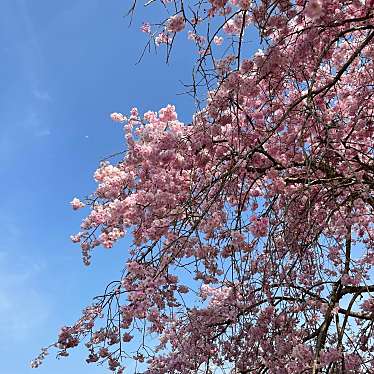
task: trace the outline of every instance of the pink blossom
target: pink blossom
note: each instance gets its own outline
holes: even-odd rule
[[[166,31],[174,33],[179,32],[183,30],[185,26],[185,20],[183,16],[184,15],[175,15],[171,17],[170,17],[167,22],[166,25]]]
[[[172,39],[171,38],[167,33],[163,32],[160,32],[155,38],[155,44],[158,46],[162,44],[170,44]]]
[[[159,114],[159,116],[160,120],[165,122],[169,121],[173,121],[177,119],[177,114],[175,110],[175,106],[169,104],[167,107],[160,109]]]
[[[214,44],[217,44],[215,45],[219,46],[223,44],[223,37],[220,37],[216,35],[213,39]]]
[[[206,42],[206,38],[204,36],[200,35],[197,34],[191,31],[189,31],[188,34],[188,39],[191,40],[195,41],[197,45],[201,45],[205,43]]]
[[[76,210],[83,208],[85,205],[85,204],[81,202],[78,198],[74,198],[70,203],[73,209]]]
[[[81,235],[83,234],[79,233],[75,235],[71,235],[70,238],[71,239],[73,243],[79,243],[81,239]]]
[[[124,114],[114,112],[113,114],[112,112],[110,116],[113,121],[118,122],[124,122],[126,119],[126,117],[122,115]]]
[[[143,22],[143,23],[140,29],[143,33],[151,33],[151,27],[149,23],[147,22]]]
[[[239,31],[234,21],[235,20],[228,20],[225,24],[223,28],[223,31],[228,34],[234,34],[239,32]]]
[[[374,313],[374,298],[371,298],[366,300],[362,303],[361,308],[366,311],[372,313]]]
[[[309,17],[313,19],[318,18],[323,15],[323,4],[322,0],[309,0],[307,3],[305,11],[305,14]]]
[[[188,373],[220,367],[234,368],[241,373],[297,374],[333,370],[346,373],[374,372],[371,329],[373,306],[374,223],[372,190],[374,121],[373,70],[374,38],[371,15],[374,1],[303,0],[274,2],[235,0],[210,0],[205,14],[200,3],[191,3],[184,11],[201,22],[192,25],[188,37],[194,41],[198,51],[195,80],[190,91],[196,101],[195,113],[183,124],[173,104],[142,114],[133,107],[123,128],[125,152],[101,163],[94,174],[96,188],[85,201],[89,210],[81,225],[81,231],[70,238],[80,246],[84,264],[89,265],[94,249],[118,247],[126,260],[119,279],[109,284],[72,326],[62,328],[50,349],[56,349],[58,357],[64,357],[79,344],[87,346],[87,362],[103,362],[115,373],[120,374],[129,360],[141,362],[146,374]],[[167,28],[154,39],[156,43],[169,43],[185,25],[180,2],[176,2],[165,11],[178,13],[165,22],[154,23]],[[203,35],[220,35],[222,30],[230,35],[227,49],[209,48]],[[261,37],[263,49],[251,54],[247,42],[253,42],[252,26]],[[31,364],[38,367],[46,355],[44,350]],[[85,205],[75,198],[71,204],[75,210]],[[147,6],[157,6],[160,2],[151,2]],[[122,122],[123,114],[114,116]]]
[[[122,340],[124,341],[122,342],[128,342],[132,340],[133,338],[133,336],[128,333],[125,333],[123,336]]]

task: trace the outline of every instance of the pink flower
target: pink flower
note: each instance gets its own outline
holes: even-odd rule
[[[182,285],[178,287],[178,292],[183,293],[184,293],[184,294],[189,292],[189,288],[186,286]]]
[[[182,31],[184,29],[185,25],[185,20],[183,16],[181,15],[175,15],[171,17],[170,17],[167,22],[166,25],[166,30],[169,32],[173,32],[173,33]]]
[[[252,2],[252,0],[231,0],[232,4],[239,7],[244,10],[249,8]]]
[[[294,347],[292,351],[292,355],[300,360],[308,362],[313,356],[311,348],[309,346],[300,343]]]
[[[177,114],[175,110],[175,106],[171,105],[167,105],[167,107],[159,110],[159,117],[161,121],[165,122],[169,121],[173,121],[177,119]]]
[[[172,39],[169,37],[167,33],[163,32],[162,32],[157,35],[155,39],[155,43],[158,47],[161,44],[170,44]]]
[[[113,112],[110,116],[113,121],[118,122],[123,122],[127,119],[126,118],[123,114],[119,113]]]
[[[362,309],[369,312],[374,313],[374,298],[371,298],[364,301],[361,306]]]
[[[305,9],[305,14],[309,17],[313,19],[315,19],[320,17],[323,15],[323,11],[322,0],[309,0]]]
[[[149,23],[147,22],[143,22],[142,26],[141,26],[140,30],[145,33],[151,33],[151,27]]]
[[[250,232],[256,237],[263,237],[267,235],[269,221],[267,217],[258,218],[254,215],[251,219],[252,224],[250,227]]]
[[[238,33],[239,30],[238,29],[234,21],[235,20],[229,19],[225,24],[223,28],[224,32],[228,34],[233,34]]]
[[[356,276],[357,277],[353,277],[347,274],[344,274],[341,279],[341,283],[344,285],[358,285],[360,281],[360,277]]]
[[[321,365],[326,366],[334,362],[341,360],[342,356],[342,353],[338,350],[333,348],[331,349],[330,349],[326,352],[321,352],[320,361],[321,359]]]
[[[150,122],[154,122],[156,120],[157,116],[157,114],[155,112],[149,111],[145,113],[144,113],[143,117],[145,121]]]
[[[355,353],[350,353],[352,354],[346,354],[345,357],[345,369],[349,372],[353,373],[357,373],[359,368],[360,367],[363,360],[361,359],[359,355]]]
[[[109,352],[107,348],[105,347],[101,348],[100,348],[99,352],[99,356],[102,358],[108,357],[109,356]]]
[[[138,109],[135,107],[133,107],[130,112],[131,116],[131,119],[137,119],[139,115]]]
[[[128,342],[132,340],[133,338],[133,336],[132,335],[128,333],[124,333],[122,338],[123,342]]]
[[[223,41],[223,37],[220,37],[216,35],[213,39],[213,43],[218,46],[222,45]]]
[[[189,31],[188,34],[188,39],[196,42],[196,44],[200,45],[205,43],[205,37],[197,34],[191,31]]]
[[[70,238],[71,239],[73,243],[79,243],[81,238],[81,233],[79,233],[75,235],[71,235]]]
[[[81,202],[78,198],[74,198],[70,203],[73,209],[76,210],[77,210],[84,207],[85,205],[85,204]]]

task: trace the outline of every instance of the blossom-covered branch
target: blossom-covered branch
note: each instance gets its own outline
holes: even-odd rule
[[[188,124],[180,122],[174,105],[140,115],[135,107],[127,116],[113,112],[112,119],[122,124],[126,142],[126,153],[118,162],[104,161],[95,173],[97,190],[86,200],[72,200],[73,209],[86,208],[89,212],[73,241],[81,245],[85,264],[89,265],[92,253],[99,245],[109,249],[127,234],[133,238],[122,277],[108,286],[76,323],[61,330],[55,346],[60,356],[68,356],[68,350],[84,342],[89,351],[87,362],[106,362],[111,370],[119,374],[134,360],[139,370],[148,374],[229,372],[234,373],[374,373],[374,282],[372,269],[374,264],[374,2],[370,0],[263,0],[215,0],[191,2],[162,0],[169,17],[158,25],[160,32],[153,32],[154,26],[145,21],[142,29],[157,46],[171,48],[177,32],[195,42],[198,51],[191,91],[197,96],[202,86],[205,90],[205,100],[199,98],[195,114]],[[254,29],[258,33],[262,49],[251,56],[246,48]],[[32,365],[37,367],[45,357],[45,349]],[[219,49],[225,50],[222,58],[216,58]],[[160,1],[151,1],[147,6],[157,6]]]

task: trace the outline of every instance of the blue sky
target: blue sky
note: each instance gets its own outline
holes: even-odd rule
[[[67,0],[60,2],[45,0],[3,0],[0,15],[0,175],[1,179],[0,222],[0,337],[0,372],[5,374],[48,373],[104,373],[106,369],[85,365],[83,351],[73,352],[71,358],[57,361],[52,356],[36,371],[29,368],[29,361],[39,353],[39,348],[53,342],[60,327],[73,322],[95,294],[99,294],[107,282],[118,278],[126,255],[128,242],[124,241],[110,251],[101,249],[96,252],[91,267],[87,268],[82,265],[79,247],[69,242],[69,235],[78,231],[82,214],[72,212],[68,203],[75,196],[85,196],[95,187],[92,176],[101,158],[123,149],[121,128],[109,119],[109,114],[114,111],[128,112],[135,104],[141,110],[156,110],[170,103],[176,105],[184,120],[189,120],[192,106],[189,97],[175,95],[183,90],[178,79],[189,82],[193,50],[191,42],[185,42],[175,51],[170,65],[166,67],[164,50],[145,57],[140,65],[135,65],[147,39],[138,29],[144,17],[136,17],[133,28],[128,29],[128,20],[123,17],[129,4],[128,0]]]

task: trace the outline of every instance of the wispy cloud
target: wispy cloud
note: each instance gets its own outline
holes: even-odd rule
[[[1,276],[0,289],[0,337],[1,335],[0,345],[27,340],[27,336],[37,329],[41,327],[48,317],[49,313],[49,307],[47,301],[40,292],[37,291],[37,278],[45,264],[36,262],[35,256],[20,255],[19,246],[22,241],[22,232],[18,225],[4,216],[0,219],[1,230],[6,238],[5,242],[0,249],[0,272]]]
[[[50,135],[51,131],[44,123],[39,112],[32,107],[30,107],[25,113],[24,117],[18,122],[18,126],[21,127],[26,134],[31,134],[37,137],[42,137]]]
[[[0,96],[5,108],[0,113],[1,126],[0,131],[0,156],[7,161],[26,143],[34,137],[41,138],[51,134],[51,130],[45,119],[48,115],[48,104],[53,100],[45,85],[44,73],[45,58],[38,34],[35,28],[35,20],[30,16],[29,7],[26,0],[13,0],[5,3],[0,16],[0,30],[6,35],[4,43],[9,56],[14,59],[14,66],[12,71],[17,72],[17,78],[8,82],[7,91]]]
[[[43,91],[38,89],[34,89],[33,92],[33,96],[37,99],[43,102],[51,102],[52,100],[51,96],[50,95],[47,91]]]
[[[36,278],[43,266],[37,264],[31,259],[22,258],[18,264],[14,264],[16,258],[3,250],[0,254],[0,272],[1,276],[0,291],[0,346],[12,342],[17,342],[25,340],[34,330],[42,327],[49,315],[49,307],[47,302],[43,296],[33,284],[36,283]]]
[[[37,132],[36,132],[35,136],[39,137],[43,137],[51,135],[51,131],[48,129],[43,129],[41,130]]]
[[[33,144],[33,139],[38,138],[44,138],[50,136],[52,132],[47,123],[41,118],[41,114],[35,110],[30,108],[28,109],[24,108],[17,113],[17,116],[7,116],[10,118],[5,118],[0,115],[0,120],[1,124],[0,129],[0,159],[5,163],[9,162],[16,155],[28,144]]]

